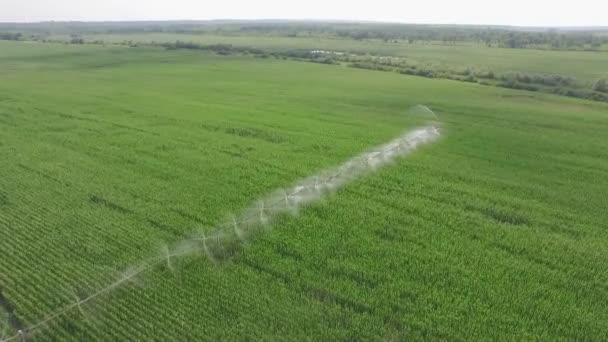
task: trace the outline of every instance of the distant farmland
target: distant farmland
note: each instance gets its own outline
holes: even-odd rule
[[[478,44],[462,43],[451,45],[438,42],[422,42],[411,44],[406,42],[390,43],[375,40],[369,41],[359,41],[326,37],[300,37],[296,38],[267,36],[232,36],[204,34],[137,33],[139,34],[99,34],[83,35],[87,41],[101,40],[108,43],[121,43],[126,41],[148,43],[174,42],[178,40],[203,44],[232,44],[236,46],[254,47],[272,51],[283,51],[293,49],[343,51],[359,53],[370,53],[385,56],[403,57],[414,63],[424,65],[429,64],[439,67],[461,69],[469,67],[498,72],[514,72],[556,74],[574,77],[583,82],[595,81],[599,77],[608,77],[607,63],[608,51],[597,52],[579,51],[559,51],[527,49],[488,48]],[[69,36],[58,35],[50,38],[69,41]]]
[[[27,338],[42,340],[227,340],[448,339],[576,339],[605,340],[608,336],[608,137],[608,104],[510,89],[328,65],[240,55],[221,56],[208,52],[113,46],[0,42],[0,318],[0,334],[10,337],[130,274],[128,270],[146,258],[162,255],[164,247],[198,232],[203,234],[268,193],[339,164],[422,124],[409,108],[423,104],[439,115],[442,137],[381,170],[358,179],[293,216],[280,216],[269,229],[224,260],[214,263],[203,255],[172,259],[171,266],[161,264],[89,302],[40,324]]]

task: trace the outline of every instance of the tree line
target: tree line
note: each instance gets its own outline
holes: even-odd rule
[[[85,34],[148,33],[152,32],[169,33],[240,35],[268,35],[292,37],[320,36],[359,40],[381,40],[392,43],[399,42],[413,43],[420,42],[442,42],[446,44],[455,44],[465,42],[474,42],[493,47],[516,48],[578,49],[597,50],[608,44],[608,28],[593,28],[577,30],[552,28],[532,29],[497,26],[445,25],[392,24],[378,23],[289,21],[168,21],[166,22],[116,22],[94,23],[72,22],[56,22],[25,24],[0,24],[1,39],[19,40],[21,33],[40,36],[49,36],[55,34]]]

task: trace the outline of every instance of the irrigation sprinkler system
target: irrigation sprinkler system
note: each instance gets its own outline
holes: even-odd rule
[[[376,170],[413,151],[421,145],[433,142],[441,135],[437,126],[425,126],[405,133],[388,143],[352,158],[336,168],[325,171],[305,179],[288,188],[276,190],[267,197],[255,202],[253,206],[244,209],[240,214],[232,215],[224,222],[217,225],[208,235],[201,230],[193,236],[182,240],[171,246],[163,246],[162,251],[157,256],[140,261],[137,265],[131,268],[118,280],[83,299],[78,298],[73,302],[48,315],[39,321],[20,330],[13,336],[3,338],[0,335],[0,342],[23,340],[45,325],[74,309],[82,310],[82,306],[98,297],[126,284],[138,276],[156,267],[164,264],[170,270],[175,269],[172,259],[187,256],[205,255],[211,262],[216,263],[231,256],[239,246],[251,240],[254,235],[269,226],[275,218],[283,214],[296,215],[301,208],[334,192],[351,181]],[[425,106],[416,106],[413,110],[429,111],[436,118],[435,114]]]

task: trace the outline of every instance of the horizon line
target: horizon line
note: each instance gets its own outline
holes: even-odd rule
[[[0,20],[0,24],[19,24],[23,25],[32,24],[65,23],[99,24],[102,23],[161,23],[184,22],[196,23],[213,22],[269,22],[273,21],[278,22],[298,22],[321,23],[357,23],[395,25],[414,25],[437,26],[465,26],[488,27],[519,28],[524,28],[573,29],[604,29],[608,30],[608,25],[527,25],[505,24],[463,23],[416,22],[393,21],[358,19],[325,19],[303,18],[297,19],[275,18],[256,18],[258,19],[244,18],[237,19],[231,18],[219,18],[215,19],[118,19],[96,20],[51,20],[13,21],[6,21]]]

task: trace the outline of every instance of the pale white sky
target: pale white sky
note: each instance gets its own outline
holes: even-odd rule
[[[419,23],[513,25],[526,26],[608,26],[608,0],[414,0],[301,0],[297,1],[281,0],[22,0],[0,0],[0,22],[57,21],[72,20],[76,21],[127,20],[173,20],[190,19],[195,20],[218,19],[329,19],[364,20]]]

